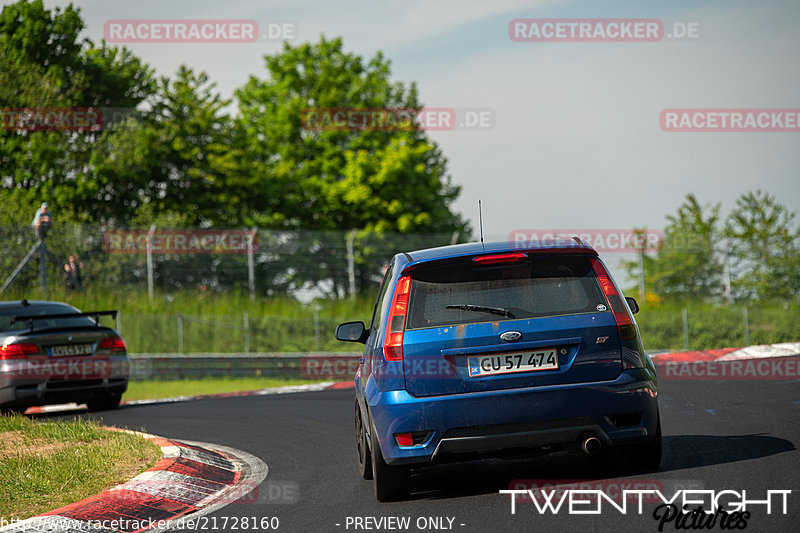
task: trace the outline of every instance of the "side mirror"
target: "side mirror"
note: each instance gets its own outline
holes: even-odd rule
[[[363,322],[359,321],[355,322],[347,322],[338,325],[335,332],[335,338],[340,341],[353,342],[357,342],[365,344],[368,337],[368,333]]]
[[[637,302],[636,301],[633,297],[625,297],[627,303],[632,313],[634,314],[638,313],[640,309]]]

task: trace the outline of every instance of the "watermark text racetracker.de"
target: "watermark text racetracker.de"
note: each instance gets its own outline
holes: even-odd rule
[[[296,21],[288,20],[275,20],[262,23],[248,19],[115,19],[104,22],[104,39],[111,43],[242,43],[291,41],[298,37],[298,25]]]
[[[508,35],[511,40],[517,42],[589,42],[593,43],[614,42],[656,42],[664,40],[695,40],[701,38],[701,26],[698,21],[676,22],[666,22],[659,19],[615,18],[518,18],[510,21],[508,25]]]
[[[126,375],[130,369],[127,361],[115,361],[105,358],[93,356],[73,356],[54,358],[29,356],[26,360],[14,361],[16,365],[5,372],[6,376],[21,379],[35,379],[39,380],[46,379],[66,380],[83,379],[103,379],[118,375]]]
[[[787,108],[783,109],[771,108],[670,108],[661,111],[659,119],[661,129],[666,132],[776,132],[800,132],[800,108]]]
[[[593,229],[575,229],[571,230],[559,229],[514,229],[509,234],[508,238],[510,246],[521,249],[535,247],[546,246],[551,243],[555,246],[582,246],[572,238],[577,237],[582,241],[591,246],[600,253],[615,253],[636,252],[642,250],[646,252],[656,252],[660,250],[664,239],[663,231],[657,230]]]
[[[129,119],[139,119],[143,114],[133,108],[86,107],[27,107],[23,108],[0,108],[0,129],[5,131],[26,132],[73,132],[92,133],[101,131],[122,123]]]
[[[175,519],[163,518],[163,511],[159,509],[159,516],[135,517],[120,513],[114,514],[109,513],[104,516],[83,521],[58,515],[52,516],[38,516],[25,520],[14,518],[8,520],[4,517],[0,517],[0,530],[11,526],[11,531],[40,532],[55,532],[68,531],[73,532],[122,531],[176,531],[180,532],[197,531],[229,532],[234,531],[248,531],[260,532],[280,529],[280,519],[276,516],[255,515],[245,516],[198,516],[194,515],[182,516]]]
[[[340,355],[324,356],[305,356],[300,364],[301,376],[307,379],[323,379],[352,380],[362,363],[362,356]],[[392,377],[403,378],[407,373],[411,374],[417,379],[451,379],[457,375],[455,366],[447,360],[441,358],[436,360],[407,360],[401,365],[388,365],[380,370],[385,377]]]
[[[670,361],[660,362],[656,361],[659,377],[669,380],[710,381],[739,380],[797,380],[800,376],[800,356],[790,356],[758,359],[697,361]]]
[[[7,131],[73,131],[78,132],[83,131],[87,132],[100,131],[103,126],[103,118],[101,110],[90,108],[0,108],[0,129]]]
[[[207,497],[216,504],[232,504],[237,505],[260,504],[296,504],[300,498],[300,490],[298,482],[287,480],[271,480],[259,484],[249,481],[240,482],[230,487],[221,495],[211,494]],[[152,495],[170,500],[187,503],[197,503],[199,487],[192,481],[172,480],[168,483],[161,479],[134,479],[111,490],[116,499],[121,499],[145,502],[149,501],[148,495]],[[210,485],[206,490],[214,488]]]
[[[232,229],[232,230],[121,230],[109,231],[104,234],[104,248],[108,253],[117,254],[144,254],[148,252],[159,254],[245,254],[258,249],[257,231]]]
[[[417,109],[409,108],[308,108],[303,110],[300,117],[302,130],[309,132],[339,132],[382,131],[386,132],[421,131],[482,130],[488,130],[494,127],[495,115],[493,110],[485,108],[430,107]]]

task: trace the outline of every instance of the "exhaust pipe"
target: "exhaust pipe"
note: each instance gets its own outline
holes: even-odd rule
[[[601,441],[596,437],[592,435],[586,437],[581,440],[581,448],[583,452],[590,455],[594,454],[600,451],[602,446]]]

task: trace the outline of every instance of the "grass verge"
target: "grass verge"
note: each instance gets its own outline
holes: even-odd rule
[[[153,380],[131,381],[126,392],[123,396],[123,401],[167,398],[181,396],[189,396],[258,390],[268,388],[292,385],[301,385],[321,382],[323,380],[315,380],[293,379],[260,377],[250,378],[205,378],[194,380]]]
[[[18,415],[0,417],[0,516],[7,521],[27,518],[82,499],[124,482],[154,465],[161,454],[159,447],[136,435],[104,429],[94,421],[68,420],[40,421]]]

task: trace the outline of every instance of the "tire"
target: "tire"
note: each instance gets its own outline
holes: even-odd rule
[[[627,452],[629,468],[635,470],[655,470],[659,469],[662,458],[662,435],[660,419],[660,415],[658,415],[655,439],[647,443],[629,446]]]
[[[410,494],[410,467],[403,465],[393,466],[389,465],[384,461],[377,437],[377,431],[373,428],[371,439],[372,448],[371,452],[373,476],[374,478],[374,491],[376,499],[381,502],[397,500],[408,498]]]
[[[361,477],[366,480],[370,480],[373,478],[372,461],[361,412],[357,397],[355,403],[355,408],[354,419],[355,423],[356,445],[358,467]]]
[[[104,395],[98,396],[86,402],[89,412],[107,411],[116,409],[119,405],[121,401],[121,394],[110,394],[108,395]]]

